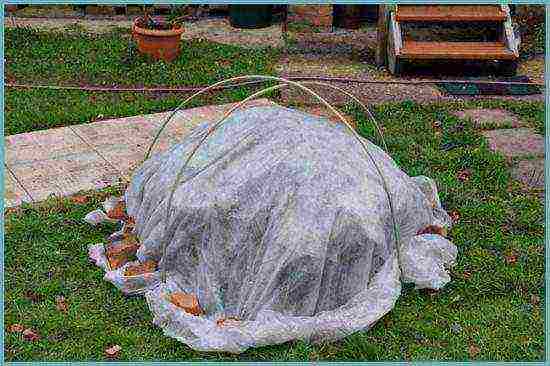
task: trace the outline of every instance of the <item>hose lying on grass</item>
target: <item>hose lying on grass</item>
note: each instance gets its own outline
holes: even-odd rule
[[[372,84],[396,84],[416,86],[421,85],[456,84],[469,84],[490,85],[534,87],[545,87],[544,83],[521,82],[505,81],[488,81],[466,80],[370,80],[350,78],[313,76],[305,76],[301,77],[287,77],[286,80],[293,81],[304,81],[308,80],[343,83]],[[107,87],[79,86],[67,86],[45,85],[10,83],[5,83],[5,87],[12,88],[46,89],[61,90],[77,90],[93,92],[186,92],[197,92],[209,87],[208,86],[186,87],[177,87],[169,88],[165,87],[149,88]],[[220,90],[264,83],[264,80],[253,80],[229,85],[221,85],[209,90]]]

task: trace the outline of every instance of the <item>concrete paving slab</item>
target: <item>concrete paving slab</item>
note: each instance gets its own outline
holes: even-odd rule
[[[502,153],[505,157],[510,158],[533,156],[544,157],[544,137],[536,133],[534,129],[528,128],[516,128],[512,129],[500,129],[481,132],[488,140],[490,150]]]
[[[181,111],[181,117],[186,119],[191,122],[202,121],[215,121],[219,119],[235,105],[235,103],[227,103],[229,104],[213,105],[189,109]],[[251,108],[257,106],[271,106],[276,104],[268,99],[262,98],[247,102],[241,109]]]
[[[544,159],[530,159],[519,161],[512,169],[512,177],[522,183],[527,187],[533,189],[545,189],[544,174]]]
[[[15,178],[12,174],[8,169],[4,169],[4,204],[5,208],[18,206],[24,202],[30,202],[33,200],[31,198],[19,183],[15,179]]]
[[[9,166],[20,164],[28,164],[46,159],[54,159],[69,153],[73,154],[87,151],[91,148],[84,143],[69,127],[62,127],[53,129],[37,131],[7,136],[5,138],[5,152],[6,150],[5,163]]]
[[[82,190],[96,189],[100,189],[116,183],[119,177],[120,173],[116,170],[96,152],[90,149],[84,152],[68,152],[68,153],[56,158],[37,160],[27,163],[21,163],[9,166],[11,170],[21,184],[29,193],[34,201],[40,201],[45,199],[52,195],[59,195],[63,196],[70,195]]]
[[[469,119],[473,122],[475,127],[480,128],[486,128],[490,127],[495,128],[516,128],[521,126],[522,124],[519,118],[512,113],[502,109],[487,109],[480,108],[476,109],[470,109],[462,111],[457,111],[453,114],[462,119]]]
[[[103,157],[121,172],[123,176],[128,177],[135,166],[140,164],[144,156],[159,128],[172,112],[162,112],[153,114],[108,120],[80,125],[72,126],[72,130]],[[219,105],[200,107],[179,111],[168,124],[161,134],[158,141],[153,149],[153,153],[162,151],[179,142],[194,128],[206,121],[215,121],[222,117],[234,104]],[[270,100],[261,99],[247,104],[247,108],[262,105],[274,105]]]
[[[100,189],[113,184],[123,177],[129,177],[132,168],[140,164],[156,132],[171,112],[116,119],[9,136],[5,137],[6,157],[6,165],[14,175],[6,178],[6,190],[5,203],[15,206],[24,200],[42,201],[52,195],[70,195],[82,190]],[[179,142],[193,128],[205,121],[217,121],[233,104],[192,108],[179,112],[163,132],[153,152],[162,151]],[[249,103],[248,107],[260,105],[275,105],[265,98]]]
[[[154,122],[145,116],[135,116],[126,118],[116,119],[73,126],[71,127],[76,134],[80,137],[124,176],[128,172],[131,164],[144,156],[144,152],[156,130],[156,126]]]

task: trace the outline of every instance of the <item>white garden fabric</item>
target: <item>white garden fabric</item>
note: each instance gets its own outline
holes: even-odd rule
[[[414,282],[418,288],[442,288],[450,279],[447,270],[456,260],[456,247],[444,237],[434,234],[416,235],[429,224],[449,228],[452,221],[441,207],[434,182],[426,177],[409,177],[375,144],[364,140],[380,172],[358,142],[344,126],[316,116],[277,106],[249,108],[235,113],[201,145],[184,170],[181,181],[176,188],[168,215],[167,204],[176,175],[193,149],[215,121],[207,122],[193,130],[182,142],[144,162],[135,173],[124,197],[129,215],[135,219],[135,230],[141,244],[137,254],[139,261],[153,259],[166,269],[166,284],[161,279],[160,272],[132,277],[123,276],[125,267],[109,272],[102,245],[91,245],[90,257],[107,271],[106,278],[127,294],[144,294],[157,326],[163,327],[164,332],[197,350],[241,352],[249,348],[295,340],[322,341],[338,339],[357,331],[366,330],[393,308],[401,290],[401,282]],[[176,291],[195,294],[206,315],[194,316],[171,303],[166,296]],[[387,193],[382,178],[386,181],[393,206],[398,235],[397,242]],[[239,320],[218,324],[217,319],[233,317]]]

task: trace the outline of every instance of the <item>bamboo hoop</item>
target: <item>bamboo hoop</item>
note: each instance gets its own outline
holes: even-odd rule
[[[358,134],[344,117],[331,105],[326,100],[310,89],[302,85],[307,83],[301,83],[295,82],[282,78],[267,76],[252,75],[233,78],[224,80],[214,84],[196,93],[188,98],[177,107],[167,119],[157,133],[146,155],[148,157],[154,145],[163,129],[179,109],[193,98],[215,87],[224,83],[247,78],[258,78],[266,80],[277,80],[283,83],[266,88],[249,96],[226,112],[222,118],[212,127],[208,131],[191,152],[181,168],[179,169],[170,191],[170,195],[167,204],[165,222],[168,223],[173,196],[178,185],[184,170],[192,157],[205,140],[224,122],[231,113],[241,107],[249,101],[259,96],[284,87],[291,86],[295,86],[316,98],[337,116],[351,132],[352,134],[361,145],[377,171],[381,178],[383,186],[387,196],[389,205],[396,246],[397,257],[399,258],[399,245],[400,239],[393,204],[393,200],[386,181],[374,158],[373,158],[364,142]],[[161,281],[166,284],[166,250],[168,239],[166,234],[162,241],[162,256],[163,264],[161,270]],[[366,106],[359,101],[360,105],[367,110],[383,139],[383,136],[374,118]],[[323,85],[338,89],[338,88],[321,83],[310,82],[306,84]],[[357,101],[357,98],[343,90],[340,91]]]
[[[383,135],[376,121],[369,108],[356,97],[343,89],[327,83],[312,81],[295,82],[291,80],[272,76],[260,75],[247,75],[227,79],[217,82],[196,92],[184,100],[179,106],[174,109],[161,126],[154,137],[152,142],[149,147],[143,161],[149,158],[153,148],[165,127],[179,110],[180,110],[193,99],[211,90],[216,89],[224,84],[227,84],[234,81],[244,80],[277,81],[290,83],[294,85],[303,84],[313,84],[331,88],[345,94],[351,98],[363,108],[377,129],[385,148],[386,153],[388,150]],[[238,83],[235,87],[240,85]]]

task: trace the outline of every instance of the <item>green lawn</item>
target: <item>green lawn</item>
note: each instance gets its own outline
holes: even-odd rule
[[[241,355],[198,353],[172,339],[165,337],[160,329],[152,325],[152,319],[143,298],[126,298],[110,284],[102,280],[102,271],[87,260],[87,244],[96,243],[115,230],[114,226],[93,227],[81,221],[85,214],[98,207],[108,191],[91,194],[92,200],[86,204],[75,204],[67,199],[51,200],[41,205],[26,205],[6,215],[5,296],[5,325],[19,323],[37,330],[43,338],[33,343],[23,340],[20,334],[6,333],[5,352],[7,360],[103,360],[105,348],[118,343],[122,348],[120,360],[334,360],[542,360],[544,356],[544,207],[535,195],[524,193],[518,184],[510,179],[508,166],[503,158],[488,151],[485,140],[471,126],[448,113],[465,105],[488,106],[498,104],[517,113],[527,123],[542,126],[544,104],[536,103],[492,102],[422,105],[410,102],[377,106],[375,110],[376,119],[384,125],[386,141],[393,157],[409,175],[426,174],[437,181],[444,207],[450,212],[457,211],[459,219],[449,236],[459,249],[458,262],[452,273],[452,282],[438,293],[433,294],[406,286],[395,308],[369,331],[355,334],[337,343],[318,345],[296,342],[250,350]],[[69,310],[66,315],[56,309],[55,298],[60,295],[67,299]],[[359,116],[359,131],[374,140],[373,129]],[[459,181],[457,173],[467,168],[473,173],[468,181]],[[441,123],[440,131],[432,125],[437,121]],[[346,110],[353,115],[356,111],[349,106]]]
[[[5,214],[5,326],[17,323],[34,329],[42,336],[38,342],[24,341],[21,334],[6,332],[5,353],[7,361],[46,360],[50,361],[103,360],[105,348],[115,344],[122,346],[120,360],[427,360],[541,360],[544,356],[544,233],[544,207],[535,194],[527,194],[510,179],[508,166],[504,159],[488,151],[485,141],[471,125],[451,115],[449,111],[470,107],[499,107],[515,113],[525,122],[544,134],[544,102],[493,101],[420,105],[410,102],[377,106],[374,112],[384,131],[391,154],[409,175],[426,174],[437,181],[443,203],[448,212],[456,211],[460,218],[449,235],[459,250],[458,263],[452,273],[452,282],[439,293],[432,294],[406,286],[394,310],[368,332],[356,334],[336,343],[316,346],[298,342],[250,350],[240,356],[199,353],[168,337],[155,327],[143,297],[126,298],[110,284],[102,280],[103,272],[88,261],[86,245],[99,242],[116,229],[111,225],[93,227],[81,221],[86,213],[97,208],[106,195],[116,192],[115,188],[89,194],[90,202],[78,205],[67,199],[52,199],[42,204],[22,206]],[[281,51],[272,49],[254,50],[197,40],[182,42],[183,55],[173,64],[153,63],[129,51],[127,31],[118,30],[106,35],[89,35],[76,28],[65,34],[33,31],[28,29],[5,29],[5,80],[24,83],[136,86],[194,86],[208,84],[226,77],[252,73],[271,74]],[[175,107],[184,95],[147,95],[132,93],[92,93],[72,91],[19,90],[6,88],[5,135],[87,122],[96,119],[162,111]],[[227,102],[243,99],[246,88],[211,95],[209,102]],[[346,107],[347,112],[357,117],[360,133],[376,141],[374,131],[353,107]],[[56,296],[64,296],[68,304],[67,314],[56,309]],[[469,181],[459,181],[457,173],[467,168],[473,173]]]
[[[5,81],[23,84],[103,86],[108,87],[184,87],[208,85],[225,78],[248,74],[273,74],[273,65],[279,58],[280,50],[271,48],[257,49],[248,49],[237,46],[217,44],[204,40],[182,41],[181,46],[182,52],[179,58],[171,64],[151,61],[137,53],[127,30],[117,30],[101,35],[89,34],[78,28],[68,29],[66,33],[39,31],[28,28],[9,29],[5,29]],[[19,89],[5,88],[5,134],[8,135],[81,123],[101,119],[164,111],[175,108],[186,94],[100,93],[69,90]],[[211,103],[220,103],[240,100],[249,92],[250,88],[242,87],[212,94],[206,98]]]

